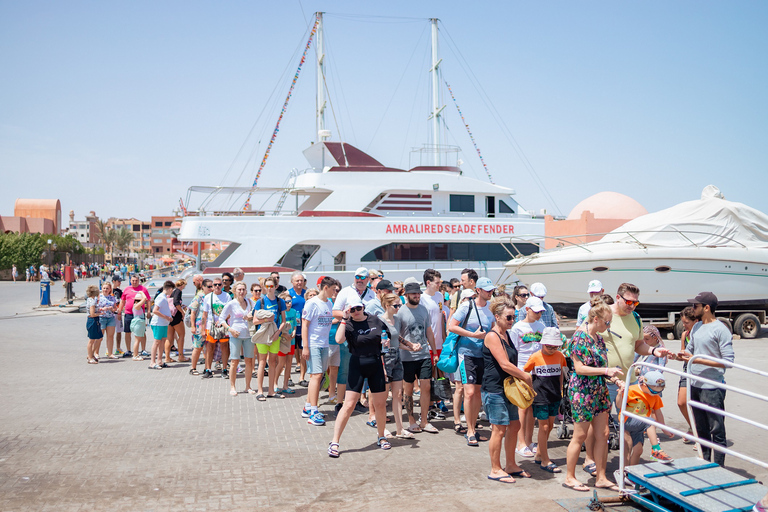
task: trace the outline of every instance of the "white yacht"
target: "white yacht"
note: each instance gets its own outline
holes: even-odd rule
[[[433,94],[433,144],[427,148],[429,163],[406,169],[388,167],[350,144],[330,141],[324,122],[325,100],[322,86],[317,88],[317,141],[303,152],[310,166],[302,171],[292,171],[284,188],[244,187],[192,187],[189,191],[211,195],[247,195],[246,208],[236,210],[186,210],[177,239],[184,241],[229,243],[227,247],[205,272],[216,273],[239,266],[248,274],[262,275],[267,271],[303,270],[311,284],[320,276],[332,273],[346,283],[351,282],[355,269],[361,266],[381,270],[391,282],[413,276],[419,279],[425,268],[439,269],[445,278],[458,276],[463,268],[470,267],[495,280],[504,272],[503,264],[514,254],[509,244],[504,248],[500,238],[524,234],[533,242],[517,246],[525,254],[539,250],[536,243],[544,238],[544,221],[523,209],[514,198],[515,190],[463,175],[458,162],[458,149],[441,146],[439,139],[442,106],[437,94]],[[436,51],[437,19],[432,21],[432,80],[436,92],[440,60]],[[272,196],[275,207],[253,210],[251,196],[258,194]],[[322,15],[317,14],[317,53],[322,56]],[[324,58],[318,58],[318,76],[324,76]],[[446,162],[452,153],[456,159],[455,166]]]

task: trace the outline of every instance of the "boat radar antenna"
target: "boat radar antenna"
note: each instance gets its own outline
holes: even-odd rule
[[[302,67],[306,60],[307,54],[322,18],[322,13],[316,13],[316,17],[307,42],[301,57],[299,65],[296,71],[291,84],[285,101],[282,108],[275,127],[253,183],[250,189],[242,209],[243,213],[247,211],[251,208],[250,201],[252,196],[257,186],[260,176],[268,158],[272,147],[279,131],[280,123],[287,110],[287,107],[302,69]]]

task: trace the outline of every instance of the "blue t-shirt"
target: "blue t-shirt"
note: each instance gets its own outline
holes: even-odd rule
[[[299,317],[297,312],[292,308],[286,311],[286,321],[291,325],[291,331],[297,327],[297,323]],[[295,335],[291,339],[291,345],[295,345]]]
[[[281,317],[280,313],[284,312],[286,309],[285,301],[282,299],[276,297],[276,299],[273,303],[267,296],[263,296],[262,298],[257,301],[254,307],[254,311],[258,309],[262,309],[274,312],[274,320],[278,328],[281,323]]]
[[[471,312],[464,328],[470,332],[475,332],[482,324],[482,329],[486,332],[490,331],[495,321],[495,319],[491,313],[487,303],[483,308],[473,304]],[[461,337],[459,341],[458,354],[478,358],[482,358],[483,339]],[[457,320],[460,327],[470,310],[470,301],[466,301],[459,306],[452,318]]]
[[[300,327],[301,321],[301,316],[304,306],[306,302],[304,296],[306,290],[302,289],[300,293],[297,293],[294,288],[290,288],[288,292],[292,300],[292,304],[291,309],[297,312],[298,318],[298,324]],[[300,331],[297,331],[297,335],[301,336]]]

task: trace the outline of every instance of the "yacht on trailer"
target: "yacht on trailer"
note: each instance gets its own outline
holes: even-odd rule
[[[241,194],[247,196],[246,206],[238,210],[185,210],[178,238],[182,241],[228,243],[227,248],[205,269],[205,273],[219,273],[239,266],[248,274],[261,274],[268,271],[303,271],[311,285],[320,276],[331,273],[349,283],[359,266],[382,270],[388,280],[395,281],[411,276],[419,278],[425,268],[436,268],[446,277],[458,276],[463,268],[470,267],[495,280],[504,272],[504,263],[512,256],[511,245],[503,246],[500,238],[521,235],[530,239],[530,243],[515,245],[524,254],[536,252],[544,234],[544,221],[523,209],[514,198],[515,190],[464,175],[458,165],[458,148],[442,146],[439,140],[443,106],[439,100],[438,74],[440,62],[437,52],[437,19],[432,19],[432,144],[421,150],[421,156],[429,158],[408,170],[389,167],[348,143],[329,141],[330,132],[325,129],[325,99],[321,79],[317,88],[317,140],[303,152],[310,166],[302,171],[292,171],[284,187],[190,187],[187,199],[189,205],[191,193],[207,193],[210,197]],[[305,53],[317,31],[318,77],[324,77],[322,14],[318,13]],[[256,194],[266,194],[274,199],[275,207],[253,209],[251,197]]]

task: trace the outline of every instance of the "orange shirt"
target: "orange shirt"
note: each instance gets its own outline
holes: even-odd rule
[[[644,392],[640,385],[633,385],[629,387],[627,405],[626,410],[639,416],[645,417],[649,417],[653,411],[663,408],[663,402],[660,396]]]
[[[558,351],[551,355],[546,355],[540,350],[530,356],[523,369],[526,372],[532,373],[534,390],[537,394],[533,403],[539,405],[553,403],[561,399],[561,385],[560,381],[563,367],[567,367],[567,363],[565,358],[562,353]]]

